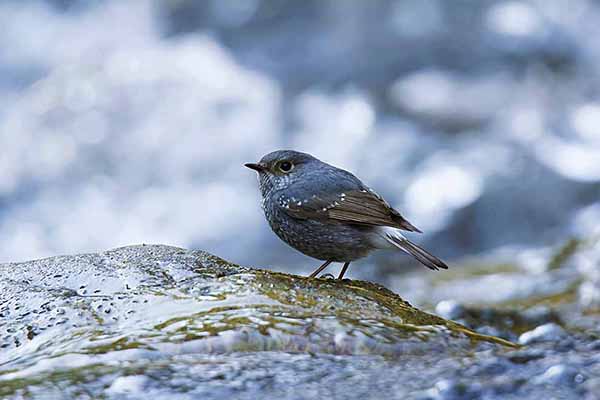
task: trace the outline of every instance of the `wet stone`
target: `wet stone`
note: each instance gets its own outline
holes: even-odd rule
[[[434,386],[425,393],[421,399],[442,400],[476,399],[481,397],[481,394],[477,387],[470,387],[463,383],[456,381],[446,379],[436,382]]]
[[[453,300],[443,300],[437,304],[435,310],[437,314],[445,318],[452,319],[456,320],[464,316],[465,311],[465,307],[458,302]]]
[[[238,266],[201,251],[191,251],[165,246],[132,246],[101,253],[52,258],[23,263],[0,265],[0,347],[0,397],[9,399],[42,397],[47,399],[104,398],[265,399],[272,400],[326,398],[371,399],[381,398],[492,399],[550,398],[556,392],[563,398],[588,398],[600,369],[600,358],[592,356],[595,337],[568,334],[558,325],[544,324],[552,315],[545,310],[526,313],[480,309],[450,303],[436,307],[441,314],[464,317],[479,333],[449,320],[419,310],[379,284],[351,280],[315,279]],[[496,337],[480,333],[510,332],[510,326],[527,327],[527,347],[519,347]],[[543,324],[534,328],[532,321]]]
[[[564,337],[566,333],[563,328],[558,325],[554,323],[550,323],[539,326],[532,330],[524,333],[519,337],[519,344],[528,344],[545,341],[554,341],[556,342],[560,340]]]
[[[524,364],[536,360],[543,358],[546,354],[543,350],[539,349],[525,349],[518,351],[512,352],[507,358],[512,362],[518,364]]]
[[[5,370],[20,369],[14,377],[26,376],[41,367],[38,359],[46,353],[37,349],[47,346],[26,346],[20,349],[22,343],[33,341],[45,329],[39,344],[52,343],[61,350],[58,354],[49,348],[46,354],[65,358],[72,354],[110,354],[116,349],[153,348],[162,353],[254,351],[263,350],[310,351],[350,354],[380,354],[391,355],[421,353],[430,348],[454,347],[467,350],[474,342],[485,341],[507,344],[497,339],[484,337],[459,325],[420,311],[383,287],[359,281],[318,280],[240,267],[200,251],[190,251],[164,246],[132,246],[103,253],[52,258],[17,264],[5,264],[0,267],[0,287],[3,299],[2,333],[9,348],[1,356]]]
[[[540,376],[535,380],[538,384],[554,383],[569,384],[582,383],[585,377],[577,371],[574,367],[568,365],[562,364],[557,364],[549,368]]]
[[[597,396],[600,391],[600,377],[596,377],[596,378],[588,380],[584,383],[584,386],[586,390],[587,396],[586,394],[585,400],[593,400],[598,398]]]

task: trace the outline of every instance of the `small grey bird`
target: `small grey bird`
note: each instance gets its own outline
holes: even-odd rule
[[[262,196],[262,207],[269,225],[279,238],[295,249],[311,257],[326,261],[309,276],[314,278],[332,262],[344,262],[338,279],[342,279],[350,263],[369,254],[372,250],[390,248],[399,249],[411,255],[431,270],[448,269],[446,264],[403,236],[402,231],[421,232],[397,212],[380,196],[351,173],[323,162],[309,154],[290,150],[279,150],[267,154],[257,163],[248,163],[244,165],[258,172],[259,184]]]

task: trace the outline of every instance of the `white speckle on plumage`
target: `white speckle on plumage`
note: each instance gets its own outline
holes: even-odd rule
[[[322,207],[322,211],[327,211],[327,208],[324,207],[323,209]]]

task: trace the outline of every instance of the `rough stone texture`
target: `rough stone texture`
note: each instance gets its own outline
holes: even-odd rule
[[[381,286],[365,282],[345,280],[314,279],[242,267],[206,253],[165,246],[131,246],[102,253],[62,257],[0,266],[0,395],[4,398],[172,398],[241,399],[375,398],[513,398],[558,396],[562,398],[593,398],[592,388],[600,372],[600,358],[592,350],[598,341],[566,332],[554,341],[542,341],[531,347],[517,348],[502,339],[481,335],[456,323],[422,312]],[[487,324],[486,315],[470,314],[473,318]]]

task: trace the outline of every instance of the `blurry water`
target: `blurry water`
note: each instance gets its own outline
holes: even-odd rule
[[[243,2],[116,2],[2,1],[0,10],[0,262],[103,249],[133,243],[161,243],[206,249],[238,263],[309,270],[316,263],[288,249],[269,231],[260,211],[255,175],[241,165],[282,146],[307,151],[331,163],[353,170],[427,233],[420,240],[441,256],[458,257],[510,244],[529,246],[552,241],[572,232],[590,235],[600,224],[597,202],[600,195],[600,78],[596,67],[600,59],[600,5],[589,0],[570,5],[561,1],[500,1],[452,4],[440,1],[324,2]]]

